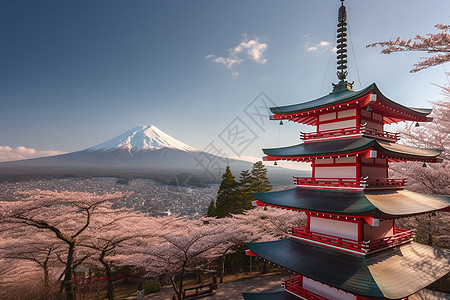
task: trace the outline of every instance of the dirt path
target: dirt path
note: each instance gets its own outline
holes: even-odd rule
[[[219,285],[219,288],[215,291],[215,295],[198,299],[206,300],[234,300],[243,299],[242,292],[256,292],[261,291],[280,286],[281,282],[281,274],[275,275],[269,275],[261,277],[230,282],[226,282]],[[173,289],[166,287],[160,292],[155,294],[149,295],[144,297],[144,299],[161,300],[170,300],[173,293]]]

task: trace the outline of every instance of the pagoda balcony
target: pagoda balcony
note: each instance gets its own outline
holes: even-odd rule
[[[302,276],[297,276],[287,279],[285,279],[282,283],[282,285],[284,285],[285,290],[296,296],[300,298],[312,300],[329,300],[329,299],[319,295],[306,289],[302,287]]]
[[[353,127],[338,129],[334,129],[315,132],[305,133],[301,132],[301,138],[305,143],[319,141],[329,140],[343,138],[349,138],[361,136],[374,138],[391,142],[396,142],[400,138],[398,133],[394,133],[378,129],[365,127],[366,126],[356,126],[358,127]]]
[[[414,230],[410,230],[395,228],[395,234],[371,241],[360,241],[344,238],[322,233],[314,232],[307,230],[306,226],[299,226],[291,228],[291,235],[293,238],[297,238],[330,247],[362,255],[367,255],[412,241],[414,234]]]
[[[300,298],[300,299],[315,300],[332,300],[329,298],[327,298],[306,289],[302,287],[302,277],[303,276],[300,275],[287,279],[282,280],[282,285],[286,291]],[[368,299],[357,295],[356,300],[368,300]]]
[[[386,178],[378,179],[356,178],[323,178],[301,177],[294,177],[294,183],[299,187],[313,188],[332,189],[355,190],[387,189],[403,189],[406,183],[406,179],[396,179]]]

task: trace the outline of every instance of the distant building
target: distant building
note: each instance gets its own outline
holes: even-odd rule
[[[166,211],[156,211],[152,213],[152,216],[155,217],[161,217],[170,216],[172,214],[170,210],[170,209]]]

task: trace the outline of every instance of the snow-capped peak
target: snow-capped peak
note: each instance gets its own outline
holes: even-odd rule
[[[184,151],[197,152],[200,151],[174,138],[160,130],[155,126],[141,125],[130,130],[108,141],[90,148],[87,150],[98,151],[105,151],[117,149],[126,149],[130,151],[155,150],[163,148],[168,148],[181,150]]]

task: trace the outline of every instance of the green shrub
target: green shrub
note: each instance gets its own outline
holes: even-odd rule
[[[144,290],[146,294],[153,293],[157,292],[161,290],[161,286],[159,282],[146,282],[144,285]]]

